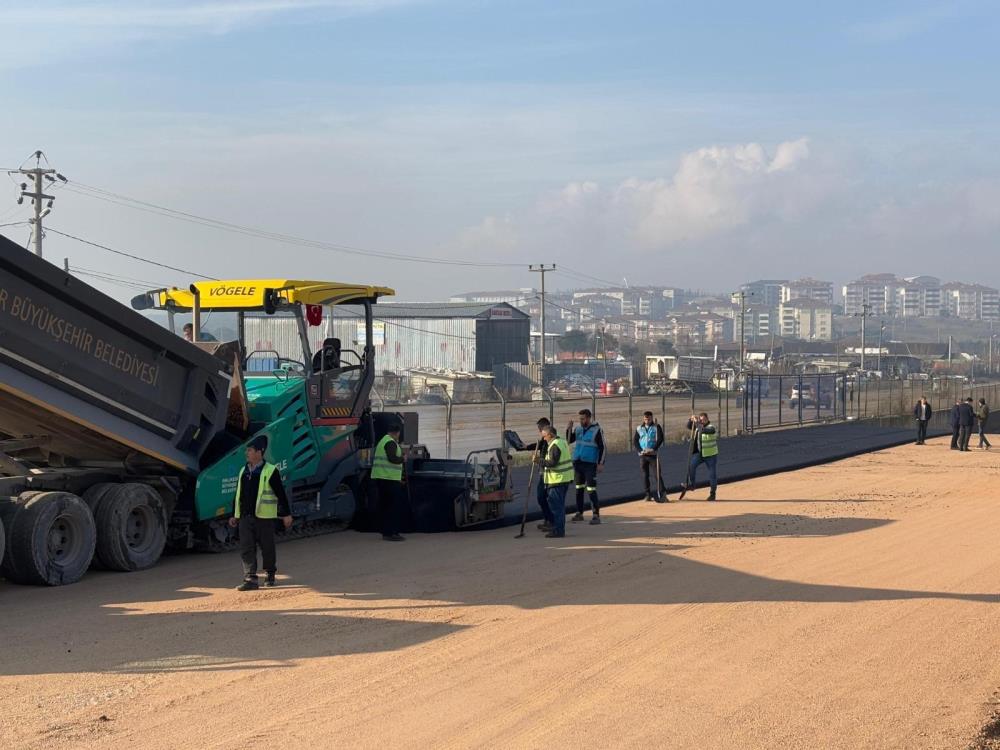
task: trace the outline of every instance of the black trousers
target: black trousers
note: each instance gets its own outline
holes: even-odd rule
[[[275,529],[275,519],[260,519],[252,515],[240,517],[239,522],[240,549],[245,579],[257,579],[257,547],[261,549],[262,565],[265,572],[272,574],[276,572]]]
[[[378,503],[381,532],[384,536],[392,536],[398,534],[400,530],[402,487],[401,482],[376,478],[374,482]]]
[[[917,419],[917,443],[924,443],[926,439],[927,431],[927,420],[923,420]]]
[[[968,451],[972,428],[970,425],[964,425],[960,427],[959,442],[960,451]]]
[[[952,436],[950,448],[954,449],[958,449],[960,446],[959,442],[960,434],[960,427],[956,425],[952,427]]]
[[[654,473],[654,481],[657,493],[661,492],[660,479],[656,474],[657,460],[657,455],[644,455],[640,457],[640,466],[643,477],[644,489],[647,495],[651,494],[650,472]]]
[[[582,515],[585,509],[584,498],[585,490],[589,497],[593,514],[598,516],[600,512],[600,505],[597,493],[597,464],[579,461],[573,461],[575,482],[577,513]]]

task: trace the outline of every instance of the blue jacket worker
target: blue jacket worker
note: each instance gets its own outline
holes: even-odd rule
[[[576,514],[572,517],[573,522],[584,521],[584,491],[589,495],[592,512],[591,524],[600,524],[600,507],[597,491],[597,474],[603,471],[606,452],[601,426],[593,420],[590,409],[583,409],[578,412],[580,423],[576,428],[570,420],[567,430],[567,441],[571,445],[576,493]]]
[[[655,422],[652,412],[646,411],[643,415],[643,422],[637,428],[633,438],[633,446],[640,458],[640,467],[643,478],[646,502],[652,500],[650,481],[650,470],[656,473],[656,497],[658,502],[663,502],[664,489],[658,466],[658,453],[664,441],[662,428]]]

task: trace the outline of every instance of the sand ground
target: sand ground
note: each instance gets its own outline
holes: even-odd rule
[[[965,748],[1000,702],[1000,452],[958,454],[937,440],[925,447],[907,446],[816,468],[723,486],[718,503],[705,503],[703,490],[671,506],[638,502],[608,508],[603,526],[572,525],[565,540],[545,540],[537,530],[515,541],[516,529],[414,537],[399,545],[351,532],[280,545],[280,589],[238,594],[239,560],[235,554],[168,557],[154,570],[133,574],[91,573],[79,584],[59,589],[0,586],[0,748],[397,748],[532,747],[561,748]]]

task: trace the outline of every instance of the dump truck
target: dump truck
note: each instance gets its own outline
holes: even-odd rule
[[[0,575],[16,583],[56,585],[75,582],[91,567],[132,572],[154,565],[166,549],[220,551],[237,546],[236,532],[228,525],[248,441],[261,434],[269,437],[268,459],[279,465],[289,496],[294,522],[288,537],[374,526],[375,507],[367,492],[372,449],[391,421],[403,422],[410,492],[408,528],[435,532],[499,522],[511,497],[507,452],[499,448],[475,452],[462,461],[434,459],[419,442],[416,415],[373,412],[369,397],[376,369],[371,308],[394,290],[378,286],[281,279],[199,281],[186,288],[154,289],[133,299],[131,309],[0,236]],[[247,351],[246,323],[254,317],[291,317],[301,333],[301,357],[291,359],[276,352]],[[317,352],[310,351],[308,328],[331,305],[351,305],[366,333],[355,351],[329,338]],[[239,331],[233,341],[200,341],[202,314],[233,314]],[[192,315],[194,341],[187,341],[172,330],[177,314]],[[170,325],[165,328],[140,311],[163,310]]]

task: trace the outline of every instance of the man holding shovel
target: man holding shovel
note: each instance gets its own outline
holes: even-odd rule
[[[663,433],[661,427],[655,423],[652,412],[646,411],[643,415],[643,423],[638,426],[633,438],[633,445],[640,458],[640,467],[643,477],[646,502],[653,499],[650,484],[650,470],[655,471],[656,485],[655,498],[657,502],[662,503],[667,501],[660,471],[659,458],[659,450],[663,443]]]

